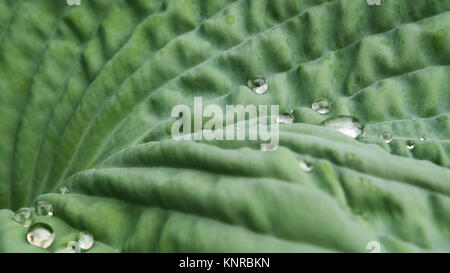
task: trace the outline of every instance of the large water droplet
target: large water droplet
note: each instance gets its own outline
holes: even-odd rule
[[[256,94],[263,94],[267,91],[268,87],[268,81],[263,77],[253,77],[249,79],[247,83],[249,88],[253,90]]]
[[[326,99],[317,99],[317,100],[313,102],[312,107],[313,110],[322,115],[324,115],[330,112],[331,108],[331,103]]]
[[[69,192],[68,188],[65,186],[61,186],[59,189],[59,193],[61,194],[65,194]]]
[[[386,143],[388,144],[392,142],[393,138],[392,134],[390,132],[386,132],[382,134],[381,137],[385,142]]]
[[[26,227],[30,226],[30,225],[32,222],[32,212],[30,208],[22,208],[18,209],[14,216],[14,220],[19,223],[23,224]]]
[[[425,138],[427,137],[423,136],[418,139],[422,142],[423,142],[427,139]]]
[[[77,237],[78,245],[79,243],[80,248],[84,250],[88,250],[92,247],[94,243],[94,239],[93,235],[87,232],[80,232]]]
[[[343,134],[355,139],[356,138],[362,134],[364,130],[364,126],[359,123],[356,118],[349,116],[336,116],[338,117],[333,117],[326,120],[322,123],[322,125],[336,129]]]
[[[37,215],[42,216],[53,216],[54,212],[53,210],[53,206],[48,202],[44,201],[39,201],[36,206],[36,211]]]
[[[31,244],[38,247],[43,248],[47,248],[53,243],[55,236],[55,234],[52,228],[48,225],[44,223],[37,223],[35,224],[29,228],[29,231],[27,235],[27,241]]]
[[[62,253],[79,253],[81,252],[79,243],[75,241],[70,241],[66,244],[65,248],[60,249],[55,252]]]
[[[411,150],[415,148],[415,142],[411,140],[409,140],[406,142],[406,146],[408,150]]]
[[[292,124],[294,120],[294,116],[289,112],[288,112],[280,115],[279,116],[277,119],[277,123],[282,124]]]
[[[306,158],[301,160],[300,159],[299,165],[301,169],[307,172],[309,172],[314,168],[312,160],[308,158]]]

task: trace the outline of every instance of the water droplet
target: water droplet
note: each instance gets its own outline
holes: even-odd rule
[[[358,137],[361,138],[366,138],[367,136],[367,130],[364,128],[360,136]]]
[[[74,241],[70,241],[66,244],[65,248],[60,249],[55,252],[62,253],[80,253],[80,246],[78,242]]]
[[[418,139],[422,142],[424,142],[426,140],[425,136],[423,136]]]
[[[280,115],[279,116],[277,119],[277,123],[282,124],[292,124],[294,120],[294,116],[289,112],[288,112]]]
[[[61,186],[59,189],[59,193],[61,194],[65,194],[69,192],[68,188],[65,186]]]
[[[55,234],[53,230],[49,225],[42,223],[37,223],[30,227],[27,236],[27,241],[31,244],[38,247],[43,248],[47,248],[53,243],[55,236]]]
[[[84,250],[88,250],[93,246],[94,242],[94,238],[90,233],[86,232],[80,232],[77,237],[78,245],[79,243],[80,248]]]
[[[415,143],[413,141],[409,140],[406,142],[406,146],[408,150],[411,150],[415,148]]]
[[[309,172],[314,168],[313,163],[311,159],[305,158],[307,159],[304,159],[300,160],[299,165],[301,169],[307,172]]]
[[[267,91],[268,87],[268,83],[266,79],[263,77],[253,77],[249,79],[247,83],[249,88],[253,90],[256,94],[263,94]]]
[[[362,134],[364,130],[364,126],[359,123],[356,118],[349,116],[336,116],[338,117],[333,117],[326,120],[321,124],[324,125],[324,126],[334,128],[336,129],[343,134],[348,136],[354,139],[361,135]]]
[[[392,142],[393,138],[392,134],[390,132],[386,132],[384,133],[380,136],[385,142],[386,143],[388,144]]]
[[[25,227],[29,227],[32,222],[32,212],[30,208],[21,208],[19,209],[18,209],[14,216],[14,220],[19,223],[23,224]]]
[[[42,216],[53,216],[54,210],[53,212],[53,208],[51,204],[45,201],[39,201],[36,206],[36,209],[37,215]]]
[[[330,112],[331,108],[331,103],[326,99],[317,99],[317,100],[313,102],[312,107],[313,110],[322,115],[324,115]]]

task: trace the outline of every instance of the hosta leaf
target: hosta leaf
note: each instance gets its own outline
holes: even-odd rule
[[[95,245],[88,252],[367,252],[368,242],[378,241],[385,252],[450,252],[450,0],[382,0],[381,6],[371,6],[364,0],[214,0],[143,1],[139,0],[81,0],[80,6],[70,6],[64,1],[36,0],[0,1],[0,252],[55,252],[76,237],[79,231],[87,231],[95,237]],[[171,109],[178,104],[192,105],[195,97],[202,97],[204,105],[279,105],[282,112],[291,110],[295,123],[280,126],[280,146],[276,151],[262,152],[256,141],[175,141],[171,135]],[[33,207],[39,200],[53,204],[55,216],[34,216],[34,222],[48,223],[55,231],[55,242],[47,249],[37,248],[26,241],[27,228],[14,220],[14,212],[21,207]],[[327,118],[352,115],[365,127],[365,137],[352,139],[322,124]],[[267,92],[258,96],[247,87],[247,79],[257,75],[265,76],[269,84]],[[311,104],[322,97],[333,103],[331,111],[323,116],[312,109]],[[304,158],[311,160],[313,169],[305,172],[298,164]],[[379,135],[392,133],[392,142],[388,143]],[[57,192],[62,185],[70,190],[65,195]],[[411,141],[413,149],[406,148]]]

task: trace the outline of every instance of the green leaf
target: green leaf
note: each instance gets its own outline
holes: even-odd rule
[[[77,236],[78,231],[87,231],[94,235],[95,245],[87,252],[368,252],[367,243],[378,240],[383,252],[450,252],[450,0],[383,0],[380,6],[369,6],[366,0],[181,0],[177,1],[103,0],[81,0],[81,6],[69,6],[63,1],[37,0],[0,0],[0,252],[55,252]],[[234,105],[279,105],[282,112],[292,110],[294,124],[280,125],[280,146],[276,151],[262,152],[255,141],[176,141],[171,138],[171,108],[179,104],[193,105],[194,97],[203,97],[203,104]],[[32,207],[40,200],[51,202],[55,213],[54,217],[34,216],[34,222],[48,223],[56,232],[55,242],[47,249],[35,247],[26,241],[27,228],[14,220],[14,212],[21,207]],[[325,119],[342,115],[353,116],[366,126],[366,136],[355,140],[321,124]],[[265,94],[257,95],[246,86],[248,77],[264,75],[270,86]],[[334,102],[331,112],[322,116],[310,108],[319,97]],[[298,166],[301,158],[312,159],[313,169],[307,173]],[[379,136],[391,132],[394,140],[388,144]],[[68,186],[69,194],[58,194],[60,186]],[[414,141],[415,149],[407,149],[406,141]]]

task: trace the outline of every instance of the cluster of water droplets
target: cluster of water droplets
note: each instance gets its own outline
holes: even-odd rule
[[[26,239],[28,243],[34,246],[46,249],[52,245],[55,239],[55,232],[49,224],[41,222],[34,222],[33,215],[33,209],[25,207],[18,209],[14,215],[13,219],[17,222],[28,228]],[[94,245],[94,238],[89,232],[79,232],[75,241],[70,241],[66,243],[65,247],[58,250],[55,252],[70,253],[78,253],[82,250],[89,250]],[[54,216],[54,210],[52,204],[46,201],[37,201],[35,208],[35,212],[37,216],[50,217]],[[59,190],[59,194],[65,194],[69,192],[68,187],[62,186]]]
[[[321,125],[327,127],[333,128],[339,132],[345,135],[354,139],[358,138],[362,138],[366,137],[366,133],[365,126],[356,118],[352,116],[344,115],[339,115],[334,117],[331,117],[323,121]],[[329,113],[332,109],[333,103],[327,99],[322,98],[314,101],[311,106],[314,111],[321,115],[325,115]]]
[[[393,139],[393,134],[390,132],[385,132],[380,135],[381,140],[382,138],[386,144],[388,144],[392,143]],[[409,150],[413,150],[416,146],[416,142],[413,140],[407,140],[405,143],[407,149]],[[424,142],[426,139],[426,138],[423,134],[419,139],[420,142]]]
[[[331,117],[323,121],[321,125],[335,129],[345,135],[354,139],[359,138],[365,138],[367,132],[365,126],[356,118],[352,116],[340,115],[339,116]],[[259,76],[250,78],[247,83],[248,87],[255,93],[259,95],[266,93],[269,85],[268,80]],[[328,115],[332,109],[333,102],[325,98],[315,99],[310,108],[321,115]],[[291,110],[280,115],[277,119],[277,123],[282,124],[291,124],[294,120],[293,111]],[[303,159],[298,163],[301,169],[308,172],[313,169],[313,165],[311,159]],[[392,132],[383,132],[380,136],[383,141],[387,144],[391,144],[394,138]],[[416,146],[416,142],[412,140],[406,140],[406,148],[409,150],[413,150]],[[426,139],[424,135],[419,138],[419,142],[424,142]]]
[[[255,76],[257,77],[251,77],[247,82],[247,86],[255,93],[259,95],[265,94],[268,89],[269,85],[269,84],[267,79],[263,77],[259,76]],[[293,110],[291,110],[279,115],[275,121],[279,124],[292,124],[294,120]]]
[[[91,249],[94,243],[94,239],[92,235],[92,234],[82,231],[84,232],[79,232],[77,235],[76,240],[73,240],[66,243],[65,247],[58,250],[55,252],[62,253],[79,253],[84,250],[88,250]]]
[[[33,223],[33,212],[31,208],[24,207],[17,210],[15,214],[13,219],[24,226],[29,228],[26,237],[27,241],[31,244],[43,248],[47,248],[53,243],[54,237],[54,232],[52,228],[47,224],[43,223]],[[53,216],[53,208],[51,204],[45,201],[39,201],[35,208],[37,216],[46,216],[50,217]]]
[[[33,221],[33,212],[31,208],[27,208],[25,207],[17,210],[14,216],[14,220],[19,223],[20,223],[26,227],[29,227]],[[37,216],[49,216],[49,217],[53,216],[53,208],[51,204],[45,201],[39,201],[35,207]]]

